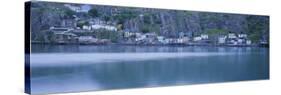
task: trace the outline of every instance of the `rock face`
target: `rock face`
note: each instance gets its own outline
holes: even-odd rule
[[[178,37],[181,32],[187,36],[192,37],[200,34],[212,29],[216,29],[223,30],[229,33],[244,33],[249,35],[255,40],[263,40],[268,41],[269,35],[269,16],[246,15],[234,14],[219,13],[201,12],[174,10],[153,9],[143,8],[121,7],[110,6],[94,5],[90,5],[90,9],[95,9],[98,15],[94,17],[89,15],[89,13],[79,13],[71,11],[70,8],[66,7],[64,3],[55,3],[37,2],[32,4],[31,14],[32,26],[32,33],[35,39],[39,39],[38,34],[43,30],[45,30],[52,26],[64,26],[65,20],[71,20],[75,23],[74,15],[80,19],[88,20],[93,18],[97,19],[106,20],[109,22],[113,22],[114,26],[122,26],[119,30],[123,31],[136,32],[144,32],[142,33],[154,32],[161,36],[170,37]],[[70,4],[76,6],[83,6],[78,4]],[[76,27],[74,23],[73,27]],[[69,24],[68,27],[71,27]]]

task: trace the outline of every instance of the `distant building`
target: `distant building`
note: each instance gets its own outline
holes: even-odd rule
[[[69,28],[57,27],[50,27],[50,29],[48,29],[54,33],[54,34],[59,33],[63,33],[72,31],[74,29]]]
[[[73,42],[73,43],[77,41],[77,39],[76,39],[78,36],[72,33],[66,32],[62,32],[64,33],[55,33],[53,36],[53,38],[54,42],[59,43],[68,43]]]
[[[243,44],[244,40],[245,39],[238,38],[237,41],[238,44]]]
[[[135,33],[131,32],[124,32],[124,37],[127,38],[131,37],[135,35]]]
[[[85,24],[82,28],[82,29],[87,30],[91,30],[91,27],[86,25]]]
[[[247,38],[247,34],[238,34],[238,37],[241,38]]]
[[[94,43],[98,41],[99,40],[91,36],[80,36],[78,39],[79,42],[82,43]]]
[[[246,43],[247,45],[251,45],[252,44],[251,40],[247,40]]]
[[[236,39],[237,38],[235,34],[233,33],[229,33],[228,36],[229,39]]]
[[[142,35],[138,37],[134,40],[137,41],[141,41],[145,39],[146,39],[146,35]]]
[[[93,25],[90,27],[94,30],[101,29],[103,29],[111,31],[117,31],[117,28],[113,26],[108,25],[104,25],[97,24]]]
[[[218,44],[225,44],[226,42],[226,36],[222,36],[218,38]]]
[[[202,40],[201,36],[197,36],[199,37],[195,37],[194,36],[193,41],[201,41]]]
[[[164,36],[157,36],[157,40],[161,43],[165,43],[165,39]]]
[[[183,38],[178,38],[177,41],[177,43],[184,44],[188,43],[189,39],[188,37],[181,37]]]
[[[200,34],[201,40],[205,40],[208,39],[208,35],[206,34],[202,34],[201,35]]]

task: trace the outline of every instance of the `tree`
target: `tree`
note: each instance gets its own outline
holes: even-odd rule
[[[105,15],[104,17],[103,15],[103,19],[106,21],[109,21],[111,19],[110,16]]]
[[[98,9],[93,8],[89,10],[88,13],[90,16],[94,17],[98,17],[99,15],[98,11],[96,10]]]
[[[76,12],[69,9],[65,9],[65,11],[64,12],[67,18],[73,18],[73,15],[77,14],[76,13]]]

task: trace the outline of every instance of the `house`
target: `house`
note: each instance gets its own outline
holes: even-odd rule
[[[79,42],[82,43],[95,43],[99,40],[91,36],[80,36],[78,39]]]
[[[147,37],[144,35],[141,36],[136,38],[135,41],[141,41],[145,39]]]
[[[194,36],[193,41],[201,41],[202,40],[201,36],[197,36],[199,37],[195,37]]]
[[[124,32],[124,37],[127,38],[131,37],[136,34],[132,32],[126,32],[128,31]]]
[[[82,29],[87,30],[91,30],[91,27],[86,25],[85,24],[82,28]]]
[[[243,44],[244,40],[245,39],[238,38],[237,41],[238,44]]]
[[[157,36],[157,40],[161,43],[164,43],[165,39],[164,36]]]
[[[208,39],[208,35],[206,34],[201,34],[200,36],[202,40],[204,40]]]
[[[74,29],[69,28],[65,28],[59,27],[60,28],[56,27],[50,27],[49,30],[54,33],[54,34],[59,33],[59,34],[72,31]]]
[[[188,43],[189,39],[188,37],[181,37],[183,38],[178,38],[177,41],[177,43],[185,44]]]
[[[251,45],[252,44],[251,40],[247,40],[246,43],[246,45]]]
[[[105,25],[95,24],[90,27],[94,30],[101,29],[103,29],[111,31],[117,31],[117,28],[113,26],[107,25]]]
[[[236,39],[237,38],[235,34],[233,33],[229,33],[228,36],[229,39]]]
[[[228,43],[228,44],[233,45],[237,45],[239,43],[235,40],[230,40]]]
[[[218,37],[218,44],[225,44],[226,42],[226,36],[220,36],[222,37]]]
[[[164,38],[163,44],[168,44],[173,43],[173,38],[166,38],[165,40]]]
[[[238,37],[241,38],[247,38],[247,34],[238,34]]]
[[[148,33],[144,34],[145,36],[145,41],[150,44],[156,43],[155,42],[157,39],[157,35],[154,33]]]
[[[53,36],[53,38],[54,42],[59,43],[66,43],[75,42],[78,40],[76,39],[77,37],[78,36],[72,33],[66,32],[62,32],[64,33],[55,33]]]

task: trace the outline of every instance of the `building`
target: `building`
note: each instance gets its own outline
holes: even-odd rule
[[[203,40],[207,40],[208,39],[208,35],[206,34],[202,34],[200,36],[202,41]]]
[[[91,26],[92,30],[104,29],[110,31],[117,31],[117,28],[115,26],[105,25],[95,24]]]
[[[247,40],[246,43],[246,45],[251,45],[252,44],[251,40]]]
[[[237,41],[238,44],[243,44],[244,43],[244,39],[238,38]]]
[[[91,43],[95,43],[99,40],[91,36],[80,36],[78,39],[79,43],[89,43],[87,44]]]
[[[195,41],[201,41],[202,40],[201,36],[197,36],[199,37],[195,37],[194,36],[193,41],[197,42]]]
[[[247,38],[247,34],[238,34],[238,37],[241,38]]]
[[[91,30],[91,27],[86,25],[85,24],[82,28],[82,29],[87,30]]]
[[[237,38],[235,34],[233,33],[229,33],[228,36],[229,39],[236,39]]]
[[[157,36],[157,40],[161,43],[165,43],[165,39],[164,36]]]
[[[131,37],[135,35],[135,33],[131,32],[124,32],[124,37],[127,38]]]
[[[218,37],[218,44],[225,44],[226,42],[226,36],[220,36],[222,37]]]
[[[78,36],[72,33],[66,32],[62,33],[57,33],[53,35],[53,38],[54,42],[59,43],[73,43],[77,42],[77,38]]]
[[[177,43],[183,44],[187,44],[188,43],[190,39],[187,37],[181,37],[183,38],[178,38],[177,41]]]
[[[50,27],[49,30],[55,34],[58,33],[60,34],[65,32],[69,32],[73,30],[72,28],[68,28],[58,27]]]

